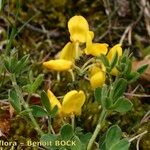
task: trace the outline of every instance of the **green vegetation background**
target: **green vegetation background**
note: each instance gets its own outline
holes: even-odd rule
[[[1,45],[0,49],[0,53],[3,51],[6,45],[7,34],[14,25],[18,31],[23,24],[24,26],[13,42],[13,46],[17,48],[20,56],[22,56],[29,53],[31,60],[31,67],[35,77],[40,73],[44,72],[41,63],[46,60],[56,57],[57,53],[59,52],[69,39],[69,34],[67,30],[67,22],[69,18],[75,15],[83,15],[89,23],[90,27],[95,33],[95,42],[107,43],[111,46],[117,44],[123,37],[128,26],[131,26],[131,37],[128,36],[123,39],[123,49],[128,48],[133,54],[137,60],[145,59],[143,58],[150,54],[150,40],[146,26],[147,26],[144,15],[144,11],[141,7],[141,0],[25,0],[20,0],[20,6],[18,18],[15,18],[16,10],[16,0],[12,0],[5,4],[0,17],[0,41]],[[147,119],[141,122],[144,116],[149,110],[149,105],[148,98],[144,98],[130,97],[134,105],[133,110],[124,115],[112,114],[108,120],[106,127],[113,122],[117,122],[124,132],[124,134],[135,134],[141,133],[141,131],[149,130],[149,124]],[[4,119],[8,120],[8,127],[5,131],[9,141],[14,140],[23,141],[28,139],[37,140],[36,133],[30,126],[27,121],[17,117],[10,118],[6,113],[8,110],[1,109],[0,120],[1,127]],[[89,112],[85,112],[82,117],[85,122],[84,127],[86,131],[93,131],[97,119],[96,115],[97,111],[93,109]],[[139,80],[136,84],[132,85],[129,90],[133,90],[140,84],[143,88],[143,90],[139,90],[138,93],[148,94],[150,85],[147,81]],[[5,77],[3,85],[0,89],[0,100],[3,100],[7,98],[7,89],[10,88],[10,82],[6,75]],[[140,150],[148,150],[150,146],[149,137],[147,133],[142,139],[140,143]],[[46,73],[45,77],[45,81],[43,84],[44,89],[48,88],[46,80],[50,77]],[[64,85],[59,87],[59,89],[56,84],[52,87],[57,91],[61,91]],[[136,142],[131,145],[132,150],[136,149]],[[23,84],[25,76],[18,80]],[[91,119],[85,119],[87,116],[91,116]],[[89,107],[95,108],[95,106],[90,105]]]

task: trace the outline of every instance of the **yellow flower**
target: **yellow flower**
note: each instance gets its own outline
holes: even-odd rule
[[[90,68],[90,77],[94,75],[98,72],[102,70],[99,66],[95,64],[95,65]]]
[[[73,90],[69,92],[64,96],[63,101],[61,106],[61,104],[57,98],[55,96],[50,90],[47,91],[48,95],[52,109],[56,106],[58,106],[58,114],[61,116],[69,116],[73,114],[76,115],[80,115],[81,113],[81,109],[85,101],[85,95],[83,91],[79,91],[79,92],[75,90]]]
[[[104,72],[99,68],[100,69],[96,68],[95,67],[93,74],[95,71],[95,75],[94,73],[90,78],[90,82],[92,89],[96,89],[95,88],[103,86],[104,82],[105,84],[106,77]]]
[[[79,92],[75,90],[71,90],[73,91],[68,92],[64,97],[62,104],[62,114],[65,115],[72,115],[70,114],[80,115],[81,113],[81,108],[83,105],[85,101],[85,95],[83,91],[79,91]]]
[[[111,62],[113,59],[116,53],[118,53],[118,57],[119,59],[122,55],[122,51],[121,44],[116,44],[116,45],[112,47],[107,55],[107,57],[110,63],[111,63]],[[117,76],[119,72],[115,66],[111,71],[111,74],[115,76]]]
[[[76,58],[76,54],[75,43],[68,42],[61,51],[60,54],[60,59],[66,59],[64,60],[74,61]],[[82,53],[80,48],[78,48],[79,57],[80,56],[81,56]]]
[[[85,52],[86,55],[90,55],[90,54],[94,56],[100,56],[102,54],[106,55],[105,54],[107,53],[108,49],[108,44],[104,43],[94,43],[90,45],[91,46],[86,47]]]
[[[82,16],[73,16],[68,22],[68,27],[70,35],[70,40],[73,42],[78,42],[85,43],[87,38],[87,33],[89,30],[89,26],[87,20]]]
[[[58,71],[69,71],[67,70],[71,69],[72,65],[72,62],[67,60],[61,59],[55,59],[57,60],[52,60],[44,62],[43,65],[45,67],[48,69]]]
[[[107,55],[107,57],[110,63],[112,61],[114,56],[115,56],[116,52],[118,53],[118,57],[121,57],[122,55],[122,51],[121,44],[116,44],[116,45],[112,47]]]

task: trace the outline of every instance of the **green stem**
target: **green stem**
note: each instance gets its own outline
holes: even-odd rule
[[[29,110],[29,106],[28,105],[25,101],[22,95],[22,92],[17,84],[15,74],[11,74],[10,76],[11,78],[12,84],[16,91],[18,96],[22,103],[24,108],[27,110]],[[36,121],[36,120],[32,114],[33,113],[29,112],[29,116],[33,125],[34,126],[36,131],[41,135],[43,135],[43,132],[40,127]]]
[[[97,136],[98,135],[101,128],[102,124],[104,121],[106,117],[107,113],[108,112],[104,109],[103,109],[100,116],[98,123],[92,136],[90,140],[89,141],[87,148],[87,150],[91,150],[93,144]]]
[[[112,76],[109,72],[108,74],[109,80],[110,85],[112,85],[113,80],[112,82]]]
[[[86,71],[90,68],[96,65],[94,64],[90,64],[92,65],[89,65],[82,70],[82,74],[83,73]]]
[[[82,67],[81,70],[82,70],[90,63],[94,61],[94,58],[89,59]]]
[[[75,115],[73,113],[71,116],[71,122],[73,130],[75,129]]]
[[[51,133],[51,118],[52,117],[48,116],[48,132]]]
[[[48,116],[48,132],[54,134],[55,134],[55,132],[52,126],[51,122],[51,118],[52,117]]]

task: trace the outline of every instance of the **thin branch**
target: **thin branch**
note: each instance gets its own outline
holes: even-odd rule
[[[124,95],[128,96],[141,97],[150,97],[150,95],[143,94],[139,94],[129,93],[124,93]]]
[[[144,123],[144,122],[148,121],[148,120],[150,117],[150,111],[148,111],[144,116],[141,121],[140,124]]]
[[[129,142],[131,142],[135,140],[136,139],[140,138],[147,133],[149,132],[147,130],[137,135],[130,139],[129,138]]]
[[[144,9],[145,8],[141,9],[140,13],[138,17],[135,21],[128,25],[123,34],[121,37],[120,42],[118,42],[122,45],[124,40],[128,34],[128,41],[130,46],[132,43],[132,30],[135,25],[137,25],[137,24],[141,19],[143,15]]]
[[[21,23],[23,24],[21,28],[21,30],[25,27],[29,29],[42,34],[46,34],[48,38],[49,37],[58,37],[60,35],[57,31],[56,29],[50,31],[46,29],[43,30],[43,29],[36,27],[33,25],[29,24],[29,23],[31,19],[27,20],[29,21],[24,21],[20,18],[18,16],[17,20]],[[15,18],[15,15],[13,13],[7,12],[5,9],[5,12],[9,13],[9,15],[13,18]],[[40,15],[38,14],[34,16]]]

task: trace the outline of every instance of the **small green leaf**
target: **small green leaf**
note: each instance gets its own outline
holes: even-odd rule
[[[119,97],[123,96],[124,91],[125,92],[127,85],[127,81],[125,79],[121,78],[117,80],[113,83],[112,89],[111,92],[110,96],[111,94],[111,98],[113,101],[114,103]]]
[[[46,92],[44,90],[41,94],[41,98],[43,106],[45,107],[48,113],[51,113],[50,108],[51,108],[49,99]]]
[[[76,127],[75,130],[75,134],[78,135],[82,135],[82,133],[83,129],[80,127]]]
[[[61,128],[60,135],[61,133],[61,138],[64,140],[68,140],[72,138],[74,133],[71,125],[70,124],[66,124]]]
[[[104,108],[108,109],[111,105],[112,103],[109,97],[108,96],[108,87],[109,86],[105,85],[101,88],[100,87],[95,90],[94,94],[95,98],[98,102],[100,105],[101,103],[102,108]]]
[[[99,87],[95,89],[94,94],[95,99],[99,104],[101,101],[101,99],[102,89],[103,88]]]
[[[58,106],[56,104],[53,109],[52,108],[50,116],[53,118],[57,115],[58,110]]]
[[[41,74],[39,75],[38,76],[32,85],[32,92],[35,92],[41,84],[43,80],[43,76],[45,75]]]
[[[110,66],[111,69],[113,69],[117,63],[118,59],[118,53],[116,51],[115,55],[112,60]]]
[[[31,112],[33,111],[29,108],[27,109],[26,109],[20,112],[19,115],[26,116],[28,116],[30,112]]]
[[[134,104],[130,103],[132,102],[127,99],[123,97],[120,98],[115,102],[113,106],[113,110],[118,112],[123,113],[128,111],[131,110],[131,109],[133,105]]]
[[[82,144],[80,140],[77,136],[75,136],[71,139],[75,144],[74,145],[72,144],[71,148],[70,146],[71,150],[82,150]]]
[[[115,125],[111,126],[108,130],[106,134],[106,149],[108,149],[112,147],[112,145],[116,144],[120,139],[122,135],[122,132],[119,126]]]
[[[6,45],[6,51],[9,52],[10,52],[11,48],[14,38],[14,36],[16,32],[16,28],[17,27],[13,26],[10,34],[9,39]]]
[[[106,142],[105,141],[100,145],[98,146],[100,146],[100,150],[106,150]]]
[[[110,98],[108,96],[107,98],[106,96],[105,101],[103,101],[103,105],[105,109],[109,109],[112,105],[112,102]]]
[[[47,143],[45,147],[51,149],[49,150],[53,150],[57,147],[55,143],[57,140],[57,136],[52,134],[44,134],[43,136],[42,134],[40,141],[44,143]]]
[[[33,76],[33,71],[31,69],[29,72],[29,83],[32,84],[34,79]]]
[[[147,69],[149,65],[147,64],[145,65],[144,65],[137,69],[137,71],[139,74],[143,74]]]
[[[80,139],[83,144],[83,146],[84,148],[82,149],[86,149],[87,145],[89,141],[92,136],[92,133],[85,133],[87,134],[83,134],[79,136]]]
[[[123,76],[125,74],[127,76],[131,73],[132,65],[131,59],[130,61],[129,59],[126,63],[125,68],[123,72]]]
[[[33,105],[30,107],[32,110],[32,114],[36,117],[43,117],[48,115],[46,111],[41,107],[37,105]]]
[[[108,67],[109,69],[110,65],[109,62],[106,56],[102,54],[101,54],[100,58],[105,66],[106,67]]]
[[[19,112],[21,111],[21,104],[17,94],[15,90],[12,90],[9,92],[10,102],[16,111]]]
[[[106,85],[105,84],[102,88],[101,94],[101,98],[100,101],[101,99],[101,104],[103,107],[104,109],[106,105],[105,106],[106,102],[106,101],[108,94],[108,86]]]
[[[110,150],[129,150],[130,144],[128,140],[124,138],[125,139],[120,140],[119,142],[112,146]]]
[[[30,93],[32,93],[32,89],[31,84],[28,84],[22,87],[23,91]]]
[[[128,76],[127,80],[128,78],[129,83],[132,83],[138,80],[140,76],[141,75],[137,72],[133,72]]]
[[[4,64],[6,69],[10,72],[11,71],[10,67],[11,69],[11,63],[9,57],[6,57],[4,60]]]
[[[26,55],[24,56],[20,59],[16,65],[14,72],[17,74],[21,72],[23,69],[24,71],[24,67],[25,68],[27,64],[29,59],[29,55]]]
[[[16,73],[15,72],[17,68],[18,58],[18,54],[16,50],[14,51],[12,51],[10,58],[11,64],[11,68],[10,68],[12,73]]]

